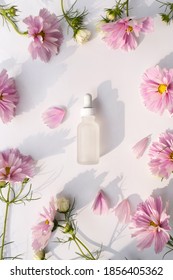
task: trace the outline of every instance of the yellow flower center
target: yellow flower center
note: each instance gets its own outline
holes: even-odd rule
[[[161,94],[165,93],[167,89],[167,85],[165,84],[160,84],[158,87],[158,92]]]
[[[46,225],[49,225],[49,221],[48,218],[45,222]]]
[[[12,168],[8,167],[5,167],[5,170],[7,177],[10,173],[10,169]]]
[[[152,221],[150,221],[149,225],[155,227],[159,226]]]
[[[173,152],[171,152],[170,155],[170,159],[173,160]]]
[[[133,31],[133,27],[132,26],[128,26],[126,30],[126,32],[130,32],[129,33]]]

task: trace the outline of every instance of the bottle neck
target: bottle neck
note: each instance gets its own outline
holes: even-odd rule
[[[82,121],[88,122],[89,121],[94,121],[95,120],[95,116],[94,115],[90,115],[88,116],[82,116]]]

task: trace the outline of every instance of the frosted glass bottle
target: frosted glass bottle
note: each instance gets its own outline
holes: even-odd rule
[[[78,163],[83,164],[96,164],[99,162],[100,144],[99,146],[100,138],[99,127],[96,121],[95,120],[94,111],[92,105],[92,97],[89,93],[84,96],[84,106],[81,111],[82,120],[80,124],[78,125],[77,134],[77,159]]]

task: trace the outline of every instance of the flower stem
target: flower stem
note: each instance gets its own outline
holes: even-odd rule
[[[128,18],[129,15],[129,0],[127,0],[126,3],[126,14]]]
[[[14,21],[10,19],[11,18],[7,16],[6,11],[5,9],[1,8],[0,9],[0,13],[3,18],[12,25],[15,31],[20,35],[26,35],[29,33],[27,31],[25,32],[20,31],[18,27]]]
[[[2,237],[1,249],[0,256],[0,260],[3,260],[4,257],[3,256],[4,249],[5,243],[6,230],[7,226],[7,220],[8,214],[10,203],[10,190],[11,188],[9,183],[8,188],[6,203],[6,206],[4,220],[3,230]]]
[[[64,4],[63,0],[61,0],[61,6],[62,12],[64,16],[64,17],[71,28],[73,29],[73,24],[72,26],[70,19],[69,21],[69,16],[68,18],[66,11],[65,13]]]
[[[82,246],[87,252],[90,256],[89,260],[90,259],[95,260],[95,258],[88,248],[86,246],[78,237],[74,236],[74,240],[73,238],[74,242],[75,240],[79,243],[81,244],[79,245],[83,245]]]

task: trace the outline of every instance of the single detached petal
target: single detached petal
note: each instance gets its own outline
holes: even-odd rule
[[[137,158],[138,158],[142,157],[145,151],[148,146],[151,139],[151,135],[150,135],[146,137],[145,137],[136,143],[132,148],[133,151]]]
[[[107,213],[109,207],[108,206],[108,202],[107,198],[102,190],[100,190],[97,195],[94,201],[92,208],[94,213],[100,215]]]
[[[63,120],[66,112],[65,109],[56,107],[52,107],[48,109],[43,113],[42,117],[45,124],[50,128],[56,128]]]
[[[130,204],[128,199],[125,199],[121,201],[113,210],[114,213],[117,217],[120,223],[129,223],[130,221],[130,217],[131,213]]]

